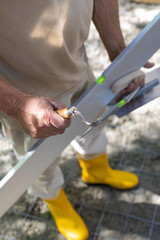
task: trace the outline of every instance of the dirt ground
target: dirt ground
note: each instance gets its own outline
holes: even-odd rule
[[[128,191],[123,191],[112,189],[107,186],[89,186],[81,181],[81,170],[74,151],[69,145],[62,154],[61,164],[61,168],[64,174],[65,180],[64,188],[67,195],[77,211],[83,218],[89,230],[90,234],[89,239],[106,240],[160,240],[160,123],[160,106],[159,108],[160,99],[157,99],[141,108],[121,118],[114,116],[110,117],[106,123],[106,131],[108,138],[107,152],[111,166],[116,169],[121,169],[133,172],[137,174],[140,180],[139,186],[135,189]],[[11,240],[63,240],[64,238],[57,230],[54,222],[50,215],[47,206],[39,199],[37,199],[25,193],[14,205],[0,220],[0,240],[6,239]],[[133,1],[119,0],[121,25],[126,43],[129,44],[145,26],[148,23],[160,12],[160,5],[154,4],[137,3]],[[93,25],[91,25],[90,35],[86,45],[89,60],[94,72],[95,76],[98,77],[110,63],[106,52]],[[0,132],[0,179],[11,169],[11,167],[17,162],[12,150],[12,146]],[[158,65],[160,61],[160,53],[159,51],[149,60]]]

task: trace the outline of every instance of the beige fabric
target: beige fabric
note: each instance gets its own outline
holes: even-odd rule
[[[82,87],[87,75],[92,76],[91,72],[87,65],[87,60],[84,45],[84,41],[87,39],[93,10],[93,0],[28,0],[6,0],[1,2],[0,13],[0,33],[1,37],[0,44],[0,73],[6,80],[26,93],[53,97],[60,99],[66,95],[73,92]]]

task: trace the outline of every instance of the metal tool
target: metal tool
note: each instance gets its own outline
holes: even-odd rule
[[[63,117],[68,119],[69,118],[76,117],[74,116],[79,116],[85,124],[89,126],[93,126],[100,121],[98,119],[94,122],[90,123],[92,122],[88,122],[84,116],[76,107],[72,106],[73,107],[61,109],[57,110],[57,113]]]
[[[121,100],[117,103],[115,104],[107,111],[99,118],[94,122],[92,123],[90,127],[80,138],[80,139],[84,137],[87,134],[95,127],[101,123],[107,118],[111,115],[115,113],[117,111],[123,106],[131,100],[138,91],[140,88],[139,86],[138,88],[128,95]]]

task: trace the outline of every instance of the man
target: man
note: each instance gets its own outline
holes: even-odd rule
[[[119,23],[118,4],[118,0],[45,0],[32,0],[28,1],[22,0],[6,0],[1,3],[0,14],[0,33],[1,35],[0,46],[0,117],[4,133],[12,143],[18,159],[25,155],[28,149],[39,139],[59,134],[63,134],[66,128],[70,126],[71,121],[63,118],[55,111],[71,104],[73,97],[84,91],[89,84],[94,81],[94,77],[88,64],[84,44],[85,40],[87,39],[91,20],[93,20],[112,62],[125,47],[125,45]],[[68,240],[84,240],[88,238],[88,231],[86,225],[73,208],[62,188],[63,182],[63,177],[58,165],[58,158],[33,184],[30,188],[29,192],[41,198],[48,203],[49,208],[59,230]],[[138,179],[136,175],[126,172],[111,169],[107,159],[107,155],[105,151],[107,142],[103,131],[92,137],[86,137],[84,142],[74,140],[71,145],[76,149],[79,162],[82,168],[82,178],[84,182],[95,184],[100,183],[106,184],[119,189],[127,189],[135,187],[138,183]],[[143,82],[135,80],[124,90],[129,91],[134,90],[137,86],[141,86]]]

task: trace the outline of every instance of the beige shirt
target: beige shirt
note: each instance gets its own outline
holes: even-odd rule
[[[11,0],[1,1],[0,14],[0,73],[6,81],[18,88],[22,91],[27,93],[53,97],[60,99],[66,95],[73,92],[82,87],[88,75],[92,76],[90,69],[88,66],[86,54],[84,46],[84,42],[87,38],[92,17],[93,5],[93,0]]]

